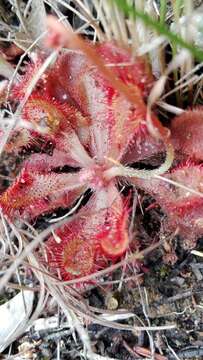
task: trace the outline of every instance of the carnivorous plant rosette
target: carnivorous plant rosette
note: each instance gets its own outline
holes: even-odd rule
[[[167,172],[173,162],[173,147],[170,141],[169,130],[165,129],[154,114],[148,114],[145,101],[153,84],[153,78],[144,59],[138,58],[134,60],[128,50],[118,47],[113,43],[105,42],[94,46],[84,43],[93,55],[97,54],[99,61],[95,63],[85,51],[68,50],[60,53],[55,64],[48,69],[37,83],[22,111],[22,119],[33,126],[14,130],[10,140],[7,145],[7,150],[19,151],[38,142],[39,137],[52,144],[52,153],[31,154],[28,160],[23,163],[21,171],[17,179],[0,197],[0,204],[3,211],[10,219],[18,218],[32,220],[43,214],[62,208],[70,208],[85,191],[91,188],[92,194],[89,200],[78,212],[78,216],[57,230],[46,242],[48,264],[54,271],[59,269],[62,279],[68,280],[90,274],[108,265],[108,260],[118,259],[125,253],[130,244],[128,229],[130,212],[126,200],[120,192],[118,185],[124,183],[136,185],[152,194],[161,205],[168,216],[170,226],[180,226],[183,231],[189,222],[198,222],[196,211],[192,211],[190,206],[186,206],[185,200],[201,199],[194,194],[198,186],[194,181],[194,192],[187,194],[187,188],[172,188],[171,179],[187,185],[189,179],[187,169],[180,167],[165,175],[166,182],[159,178],[160,174]],[[14,87],[11,95],[19,100],[23,97],[30,80],[43,61],[43,56],[39,53],[36,62],[28,66],[26,73]],[[165,151],[166,159],[156,170],[137,170],[129,167],[129,164],[138,162]],[[202,178],[202,169],[195,165],[190,165],[191,171]],[[177,135],[178,139],[174,140],[175,148],[182,140],[181,135]],[[184,202],[184,217],[178,215]],[[175,218],[171,221],[171,213],[175,210]],[[184,117],[185,127],[187,122]],[[68,167],[69,171],[64,170]]]

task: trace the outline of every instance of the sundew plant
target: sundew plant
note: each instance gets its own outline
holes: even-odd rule
[[[38,304],[30,320],[37,318],[44,308],[48,294],[54,298],[67,316],[71,316],[75,326],[83,340],[85,335],[77,316],[111,327],[116,325],[110,321],[102,320],[96,310],[86,306],[81,295],[83,291],[96,286],[118,269],[129,275],[130,267],[139,271],[144,255],[172,237],[177,237],[185,249],[194,248],[198,239],[203,233],[203,147],[202,143],[203,117],[200,68],[203,58],[201,21],[198,16],[199,9],[194,8],[189,0],[187,6],[176,0],[170,8],[166,1],[157,2],[127,1],[51,1],[33,0],[28,2],[12,3],[16,21],[4,25],[3,33],[10,46],[1,50],[0,66],[1,82],[1,157],[19,161],[14,176],[8,174],[0,195],[3,275],[0,281],[1,289],[19,268],[30,268],[40,285]],[[160,214],[160,222],[156,237],[147,247],[142,243],[136,223],[138,214],[142,209],[142,195],[148,196],[149,208],[158,207]],[[175,262],[177,258],[174,249],[169,246],[168,261]],[[132,329],[129,325],[115,324],[122,329]],[[92,355],[91,346],[86,338],[85,344]],[[7,262],[9,257],[15,259],[14,263]]]

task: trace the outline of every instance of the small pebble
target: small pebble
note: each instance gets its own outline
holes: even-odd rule
[[[106,302],[107,309],[110,310],[116,310],[118,307],[118,301],[114,296],[110,295],[111,296],[107,296],[105,303]]]

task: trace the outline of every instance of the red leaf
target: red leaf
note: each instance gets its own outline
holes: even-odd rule
[[[139,58],[134,60],[128,50],[119,48],[115,45],[111,43],[105,43],[97,46],[96,50],[103,58],[104,64],[109,65],[116,65],[109,68],[113,74],[131,89],[131,93],[137,93],[138,102],[132,105],[106,78],[99,68],[93,67],[91,62],[84,55],[74,51],[60,57],[57,62],[47,74],[46,81],[46,92],[50,98],[54,97],[63,103],[68,102],[78,108],[83,114],[89,118],[92,124],[86,132],[82,131],[81,142],[86,145],[90,136],[91,145],[90,150],[92,156],[96,156],[99,161],[103,161],[105,156],[113,157],[115,159],[120,159],[128,150],[129,145],[132,152],[133,144],[135,144],[135,148],[134,155],[136,152],[136,137],[146,121],[146,108],[142,96],[147,94],[153,82],[152,76],[144,61]],[[125,66],[126,62],[131,65]],[[156,147],[156,140],[153,145]],[[121,62],[125,65],[120,66]],[[147,136],[146,126],[145,131]]]
[[[172,122],[171,131],[172,139],[175,149],[179,152],[185,156],[189,156],[198,160],[203,160],[203,140],[202,142],[203,134],[203,107],[198,107],[200,108],[195,108],[191,110],[186,111],[181,115],[176,117]]]
[[[123,205],[122,200],[118,192],[113,183],[107,187],[95,193],[89,201],[87,205],[80,210],[77,217],[55,232],[55,236],[50,237],[47,242],[48,263],[53,268],[58,268],[63,279],[67,280],[83,276],[94,272],[107,265],[107,259],[111,259],[122,255],[128,247],[129,243],[127,231],[127,212]]]
[[[79,177],[78,173],[74,174],[68,174],[44,173],[34,172],[28,171],[29,165],[23,169],[16,180],[0,197],[0,205],[4,212],[10,217],[17,216],[32,218],[44,213],[51,211],[59,207],[68,207],[77,199],[86,188],[84,183],[79,182]],[[32,167],[34,169],[33,164]]]
[[[187,247],[194,246],[197,238],[203,234],[203,197],[201,195],[203,188],[203,168],[190,162],[188,162],[174,169],[170,173],[163,175],[163,180],[155,179],[146,180],[142,179],[133,179],[132,182],[153,196],[167,215],[167,220],[165,223],[168,228],[173,231],[179,229],[179,233],[182,235]],[[174,182],[175,183],[168,183],[167,180]],[[165,177],[166,181],[163,181]]]
[[[55,142],[56,149],[61,151],[66,152],[67,158],[69,155],[69,165],[82,166],[90,165],[92,161],[80,141],[73,127],[80,122],[81,123],[86,124],[86,119],[74,108],[68,104],[62,105],[55,100],[40,96],[41,97],[34,96],[27,102],[24,108],[23,117],[28,121],[32,122],[37,131],[45,131],[45,134],[49,134],[50,138]]]

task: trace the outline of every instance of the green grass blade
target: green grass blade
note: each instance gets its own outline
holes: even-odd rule
[[[200,47],[196,47],[192,44],[187,42],[176,34],[170,31],[165,25],[160,22],[153,19],[150,16],[143,12],[137,9],[132,5],[128,4],[127,0],[111,0],[109,1],[114,1],[120,9],[121,10],[128,16],[133,16],[134,18],[138,18],[142,20],[145,25],[151,28],[167,38],[174,44],[175,43],[176,45],[186,49],[199,61],[203,61],[203,51]]]
[[[160,23],[163,24],[164,24],[167,10],[167,0],[160,0]]]

